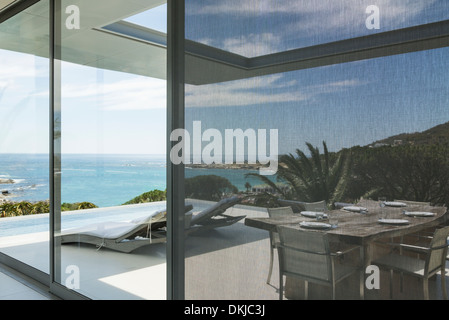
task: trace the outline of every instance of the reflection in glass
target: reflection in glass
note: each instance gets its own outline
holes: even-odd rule
[[[49,96],[49,68],[48,37],[49,31],[48,2],[42,1],[0,24],[0,224],[0,252],[25,263],[45,273],[49,273],[49,152],[48,132]]]
[[[90,298],[99,299],[166,299],[165,223],[166,219],[166,167],[165,152],[166,130],[165,126],[166,112],[165,50],[158,46],[99,30],[102,26],[119,20],[128,15],[150,11],[156,4],[152,1],[142,1],[138,4],[123,3],[106,12],[103,7],[110,7],[109,1],[95,1],[86,3],[76,3],[81,13],[80,28],[67,29],[63,18],[61,29],[60,73],[61,119],[61,140],[55,139],[55,149],[60,150],[61,168],[59,197],[61,205],[57,210],[61,223],[55,231],[57,246],[56,268],[59,272],[58,282]],[[60,10],[75,3],[63,1]],[[159,23],[164,24],[165,16]]]
[[[186,38],[192,40],[239,55],[250,58],[342,40],[446,20],[447,16],[447,3],[443,0],[421,1],[400,0],[396,1],[385,0],[379,1],[348,0],[342,1],[323,0],[311,2],[306,0],[287,0],[282,2],[267,0],[252,2],[243,2],[236,0],[225,0],[217,4],[212,0],[206,1],[192,0],[186,7]],[[205,25],[211,26],[205,29]]]
[[[190,234],[186,241],[186,299],[278,299],[279,278],[276,259],[270,283],[265,282],[270,265],[270,242],[268,229],[246,225],[251,218],[268,217],[267,207],[293,206],[297,214],[324,202],[329,214],[344,212],[334,207],[336,202],[360,209],[355,213],[346,213],[377,228],[378,196],[385,195],[390,199],[403,199],[432,203],[431,207],[421,207],[421,210],[430,210],[447,203],[449,165],[447,161],[448,149],[445,140],[449,118],[446,108],[448,76],[446,72],[448,49],[444,48],[396,55],[386,52],[384,57],[285,72],[282,63],[260,70],[245,69],[253,60],[238,59],[230,53],[251,57],[370,34],[378,30],[367,30],[364,19],[355,24],[359,9],[363,18],[368,3],[356,6],[338,2],[322,1],[312,7],[289,0],[280,4],[268,1],[238,3],[233,1],[205,2],[190,1],[186,5],[186,38],[210,46],[202,52],[215,53],[218,58],[213,62],[193,56],[188,52],[186,56],[186,95],[185,124],[187,131],[195,135],[195,123],[201,122],[202,139],[192,140],[190,154],[195,157],[195,150],[203,155],[203,162],[186,165],[186,197],[194,207],[192,220],[203,208],[212,207],[218,202],[238,195],[242,201],[223,212],[227,216],[246,216],[237,223]],[[276,130],[278,134],[279,167],[275,175],[265,176],[258,174],[259,166],[248,163],[225,163],[225,150],[235,154],[236,149],[227,149],[223,141],[227,130]],[[435,8],[447,9],[443,2],[434,1],[410,7],[409,1],[381,3],[381,32],[441,20],[441,12]],[[337,288],[337,296],[348,299],[359,299],[360,278],[356,275]],[[303,284],[289,280],[284,295],[288,298],[302,298]],[[365,290],[365,299],[389,299],[385,291]],[[310,297],[321,299],[331,298],[316,287],[310,286]],[[246,160],[255,141],[246,136],[244,147]],[[327,232],[337,234],[347,221],[338,216],[338,227]],[[399,218],[402,212],[389,209],[392,217]],[[412,286],[409,297],[416,298],[417,289]],[[204,162],[204,155],[208,155],[214,162]],[[362,262],[371,260],[362,252]],[[311,262],[304,258],[300,262]]]

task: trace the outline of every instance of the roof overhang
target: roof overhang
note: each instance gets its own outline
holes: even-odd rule
[[[449,20],[440,22],[381,33],[256,57],[249,58],[186,39],[185,45],[186,83],[196,85],[216,83],[334,64],[449,46]],[[74,0],[70,3],[79,6],[81,14],[81,30],[61,29],[61,43],[60,50],[61,60],[81,65],[162,79],[166,79],[166,34],[124,21],[123,19],[163,4],[165,0],[132,0],[128,1],[118,0]],[[0,33],[0,48],[9,50],[34,54],[48,57],[48,38],[38,35],[45,35],[48,28],[48,7],[43,5],[36,11],[35,7],[24,10],[24,14],[18,15],[6,22],[20,28],[20,35]]]

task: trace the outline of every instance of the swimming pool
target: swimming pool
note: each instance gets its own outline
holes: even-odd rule
[[[64,212],[61,215],[61,230],[81,227],[90,224],[108,221],[128,221],[137,218],[148,216],[151,212],[162,210],[166,208],[166,201],[157,202],[101,208]],[[49,232],[49,214],[38,214],[40,215],[21,216],[17,217],[5,218],[0,218],[0,238],[3,237],[21,235],[42,232]]]

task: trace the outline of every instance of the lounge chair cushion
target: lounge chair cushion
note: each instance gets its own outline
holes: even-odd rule
[[[162,219],[166,219],[166,209],[162,209],[164,210],[159,210],[154,212],[149,215],[144,216],[142,217],[136,218],[130,221],[131,223],[138,224],[147,224],[149,223],[161,221]]]
[[[162,209],[154,212],[149,215],[147,215],[142,217],[136,218],[130,221],[131,223],[140,224],[150,224],[163,221],[166,221],[166,209]],[[193,205],[185,205],[185,209],[184,212],[187,213],[193,209]]]
[[[212,206],[208,208],[193,216],[191,220],[191,225],[200,224],[205,221],[212,217],[223,213],[229,208],[241,201],[240,197],[235,196],[230,198],[223,199]]]
[[[106,222],[92,224],[81,228],[67,230],[68,233],[75,233],[81,235],[87,235],[104,239],[115,239],[120,238],[136,229],[136,224],[128,222],[114,222],[110,221]]]

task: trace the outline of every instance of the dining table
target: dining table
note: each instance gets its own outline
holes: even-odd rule
[[[448,220],[447,210],[446,206],[435,206],[425,203],[393,201],[379,201],[367,199],[362,199],[355,204],[326,211],[323,220],[319,221],[309,212],[296,213],[292,215],[273,217],[253,217],[244,219],[246,226],[277,233],[277,226],[288,226],[313,232],[326,232],[330,242],[360,246],[360,258],[364,267],[370,266],[373,256],[374,244],[381,240],[390,239],[401,239],[406,236],[447,224]],[[328,222],[329,217],[339,222],[332,227]],[[314,223],[320,226],[314,229]]]

